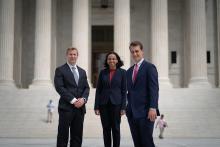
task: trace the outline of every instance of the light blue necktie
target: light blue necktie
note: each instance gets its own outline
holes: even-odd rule
[[[79,79],[78,75],[76,71],[76,68],[74,67],[72,67],[72,73],[73,73],[76,84],[78,85],[78,81]]]

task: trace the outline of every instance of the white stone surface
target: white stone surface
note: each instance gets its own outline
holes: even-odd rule
[[[144,51],[145,53],[144,55],[147,60],[151,60],[151,38],[151,20],[150,22],[151,16],[151,0],[139,0],[139,2],[138,2],[134,0],[130,0],[130,27],[131,41],[137,40],[142,42],[144,47]]]
[[[94,6],[93,8],[92,6],[91,15],[91,25],[93,26],[97,25],[95,26],[100,25],[100,26],[104,25],[114,25],[114,10],[113,6],[109,6],[109,7],[104,9],[99,6],[98,8],[98,6]]]
[[[1,0],[0,3],[0,86],[15,86],[14,83],[13,76],[14,48],[14,19],[15,5],[15,1],[13,0]]]
[[[35,57],[35,33],[36,27],[35,23],[36,17],[36,1],[28,1],[16,0],[15,7],[16,8],[15,15],[15,42],[14,53],[15,55],[13,64],[14,68],[12,73],[16,84],[17,85],[23,88],[28,88],[34,79]],[[191,64],[186,62],[190,60],[189,51],[189,33],[187,23],[185,19],[188,12],[186,12],[189,7],[185,4],[190,0],[169,0],[168,5],[168,10],[169,14],[168,18],[169,42],[169,51],[173,50],[177,50],[177,61],[179,64],[170,66],[169,71],[169,76],[170,80],[175,87],[188,87],[190,70],[189,69]],[[72,45],[72,30],[73,0],[56,0],[52,2],[54,6],[52,12],[54,16],[52,19],[53,32],[52,51],[52,56],[51,74],[50,79],[53,79],[54,72],[54,68],[64,63],[65,63],[65,50]],[[130,0],[130,28],[131,40],[140,40],[144,45],[145,56],[147,60],[151,60],[151,0]],[[206,33],[207,50],[211,50],[211,60],[212,64],[208,65],[207,73],[208,79],[214,87],[218,86],[220,77],[219,76],[219,56],[216,52],[217,48],[217,32],[216,28],[217,20],[215,15],[216,13],[215,1],[211,0],[206,0],[206,18],[208,22],[206,23],[207,35]],[[110,3],[109,8],[105,9],[99,7],[100,0],[96,0],[93,5],[88,5],[92,12],[89,18],[92,21],[91,25],[113,25],[114,23],[113,19],[114,13],[113,4],[113,0]],[[90,68],[91,62],[89,62],[88,67]],[[89,58],[91,57],[91,53],[89,53]],[[91,76],[91,72],[87,74]],[[168,60],[170,63],[170,56]],[[90,1],[91,4],[94,1]],[[8,60],[9,62],[12,58]]]
[[[168,75],[168,68],[169,70],[168,63],[168,5],[167,0],[156,0],[158,1],[152,0],[151,3],[151,13],[152,11],[151,18],[151,42],[152,62],[156,65],[158,72],[159,80],[161,84],[161,88],[170,88],[171,86],[171,84]]]
[[[211,0],[207,0],[206,3],[206,40],[206,46],[207,46],[206,50],[209,51],[210,51],[210,63],[207,63],[207,70],[208,80],[212,87],[217,87],[218,85],[218,51],[217,34],[217,21],[216,12],[217,14],[216,5],[216,1]]]
[[[127,69],[130,67],[130,53],[129,49],[130,37],[130,0],[114,0],[114,51],[118,53],[121,58],[124,62],[124,68]]]
[[[189,87],[211,87],[209,83],[208,84],[207,73],[206,53],[206,17],[205,4],[205,0],[191,0],[193,1],[189,1],[189,10],[190,14],[189,18],[190,28],[190,67],[190,80]]]
[[[42,0],[37,0],[36,3],[36,22],[35,41],[35,54],[34,73],[34,77],[33,82],[31,86],[31,88],[38,86],[44,86],[44,85],[48,86],[52,86],[51,77],[51,29],[51,22],[52,14],[51,16],[52,9],[51,0],[46,0],[48,1]]]
[[[218,40],[218,57],[220,57],[220,0],[217,0],[217,28],[218,34],[217,32]],[[218,68],[217,66],[218,70],[218,86],[220,89],[220,58],[218,58]]]
[[[79,57],[77,61],[77,64],[82,67],[87,71],[87,75],[90,82],[91,76],[90,77],[91,71],[91,49],[90,30],[90,19],[89,21],[90,15],[90,1],[88,0],[73,0],[73,10],[72,29],[72,46],[77,48],[79,51]]]
[[[220,89],[189,89],[168,89],[160,91],[159,104],[160,112],[165,115],[165,118],[169,125],[165,132],[165,136],[168,138],[220,138],[220,128],[219,124],[220,120]],[[4,89],[0,89],[0,130],[0,138],[12,137],[25,138],[44,138],[51,137],[55,138],[57,134],[58,116],[57,110],[55,111],[54,118],[54,123],[48,125],[46,122],[47,111],[46,106],[50,98],[54,101],[57,109],[59,97],[55,90],[47,89],[18,90]],[[85,116],[84,134],[85,138],[91,138],[102,137],[102,131],[100,118],[94,114],[93,110],[94,106],[95,89],[91,89],[91,93],[87,105],[87,112]],[[126,117],[122,116],[121,129],[122,137],[127,138],[131,137]],[[155,130],[154,135],[156,138],[158,135],[158,130]]]
[[[155,138],[154,140],[156,147],[219,147],[220,145],[220,139],[216,138],[171,138],[159,139]],[[56,138],[0,138],[0,146],[9,147],[49,147],[56,146]],[[102,138],[101,137],[99,138],[83,138],[83,142],[82,146],[85,147],[103,147],[104,143]],[[120,147],[133,147],[133,142],[131,138],[126,138],[122,137],[121,140]]]

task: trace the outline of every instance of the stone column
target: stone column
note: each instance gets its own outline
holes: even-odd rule
[[[218,37],[218,76],[217,74],[218,80],[218,86],[220,89],[220,0],[217,0],[217,27],[218,35],[217,33]]]
[[[190,45],[190,76],[189,87],[194,87],[203,88],[212,86],[208,83],[207,72],[206,53],[206,19],[205,4],[205,0],[190,0],[189,3],[189,27]]]
[[[155,65],[157,67],[159,78],[159,84],[161,88],[171,88],[172,86],[169,79],[169,69],[168,58],[169,60],[168,54],[169,50],[168,49],[168,7],[167,0],[152,0],[151,3],[151,39],[152,61]]]
[[[0,0],[0,86],[15,86],[15,85],[13,77],[13,71],[14,53],[14,20],[15,4],[15,0]]]
[[[89,13],[90,15],[89,10],[90,12],[89,5],[90,5],[89,0],[73,0],[73,13],[72,26],[72,46],[77,48],[79,52],[79,57],[77,63],[80,66],[87,71],[88,81],[90,84],[91,74],[91,56],[90,33],[90,23],[89,18],[90,20]]]
[[[118,53],[121,58],[124,62],[124,68],[127,69],[130,67],[130,52],[129,48],[130,38],[130,0],[114,0],[114,51]]]
[[[51,71],[51,0],[37,0],[36,3],[36,22],[35,41],[35,48],[34,77],[33,82],[31,86],[52,86],[50,71]]]
[[[190,51],[189,47],[190,48],[189,44],[190,40],[189,37],[190,39],[189,35],[190,37],[189,28],[190,28],[189,21],[189,1],[191,0],[185,0],[184,3],[183,13],[184,18],[183,23],[184,21],[183,25],[184,33],[184,43],[183,47],[184,45],[183,61],[184,59],[183,64],[184,64],[183,69],[183,80],[184,88],[188,87],[189,80],[190,76],[189,77],[190,73],[190,62],[189,57],[190,59]]]

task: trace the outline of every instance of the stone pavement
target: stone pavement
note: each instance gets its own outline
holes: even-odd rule
[[[155,141],[156,147],[219,147],[220,145],[220,139],[206,139],[202,138],[190,139],[176,139],[166,138],[162,140],[160,140],[156,138]],[[44,139],[36,138],[28,138],[30,139],[24,138],[20,139],[16,138],[0,138],[0,147],[55,147],[56,143],[56,139],[48,138],[47,139],[43,138]],[[103,143],[102,138],[85,138],[83,142],[83,143],[82,147],[103,147]],[[133,143],[131,139],[132,138],[122,138],[121,141],[121,147],[133,147]]]

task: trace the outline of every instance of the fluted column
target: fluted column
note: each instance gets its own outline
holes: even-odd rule
[[[77,63],[80,66],[86,70],[88,78],[89,83],[90,83],[91,75],[90,77],[91,71],[91,56],[90,33],[90,23],[89,18],[90,20],[89,13],[90,8],[89,10],[90,1],[88,0],[73,0],[73,8],[72,31],[72,46],[75,47],[79,50],[79,57]]]
[[[15,4],[15,0],[0,0],[0,86],[15,86],[13,78],[13,68],[14,50],[14,20]]]
[[[52,84],[50,75],[51,67],[51,0],[37,0],[36,3],[36,22],[35,41],[35,48],[34,77],[32,86],[51,86]]]
[[[151,3],[151,43],[152,57],[152,61],[156,66],[158,70],[159,80],[159,84],[161,88],[168,88],[172,87],[172,86],[169,79],[169,75],[168,52],[169,52],[168,47],[168,7],[167,0],[152,0]]]
[[[218,80],[218,86],[220,89],[220,0],[217,0],[217,23],[218,37],[218,76],[217,74]]]
[[[206,19],[205,4],[205,0],[190,0],[189,3],[189,14],[190,12],[189,19],[190,23],[189,27],[190,39],[190,80],[189,87],[210,87],[210,84],[208,83],[207,72],[206,53]]]
[[[130,37],[130,0],[114,0],[114,51],[118,53],[123,61],[124,61],[124,68],[127,69],[130,67],[130,53],[129,49]]]

